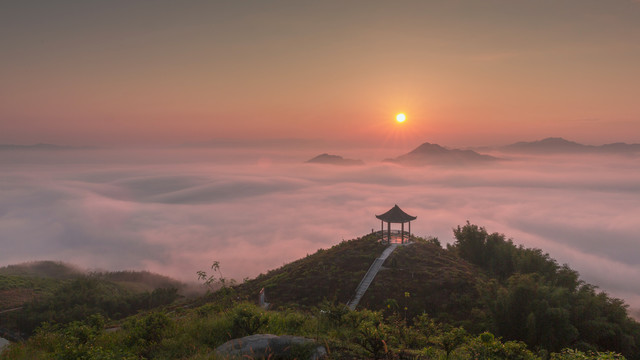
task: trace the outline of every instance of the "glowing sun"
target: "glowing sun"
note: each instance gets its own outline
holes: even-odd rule
[[[405,121],[406,119],[406,117],[404,113],[400,113],[396,115],[396,121],[401,123]]]

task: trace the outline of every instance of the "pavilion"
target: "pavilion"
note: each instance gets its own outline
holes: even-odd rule
[[[410,238],[411,234],[411,222],[417,218],[416,216],[412,216],[408,214],[398,207],[397,203],[393,208],[381,215],[376,215],[376,219],[377,218],[381,220],[381,230],[382,240],[384,241],[385,237],[384,230],[384,223],[387,222],[387,242],[391,244],[391,223],[401,223],[400,239],[400,243],[403,244],[405,239],[404,223],[408,223],[409,228],[407,242]]]

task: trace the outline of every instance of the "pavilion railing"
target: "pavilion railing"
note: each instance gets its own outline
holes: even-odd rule
[[[390,235],[391,233],[391,241],[394,242],[399,242],[402,234],[402,230],[391,230]],[[388,232],[387,230],[381,231],[382,230],[378,230],[373,233],[378,237],[379,237],[381,241],[387,241],[388,239]],[[410,239],[411,236],[407,230],[405,230],[404,233],[404,238],[405,242]]]

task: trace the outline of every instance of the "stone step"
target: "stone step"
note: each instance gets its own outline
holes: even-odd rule
[[[355,292],[355,296],[349,301],[348,306],[351,310],[355,310],[360,300],[370,285],[385,261],[392,252],[397,248],[399,244],[395,243],[397,244],[392,244],[385,249],[381,255],[372,264],[358,286]]]

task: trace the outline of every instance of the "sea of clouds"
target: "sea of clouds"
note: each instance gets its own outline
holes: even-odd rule
[[[255,276],[316,251],[381,228],[376,217],[396,204],[418,218],[411,226],[415,235],[438,237],[442,243],[453,242],[452,229],[469,221],[490,231],[503,233],[517,244],[539,248],[579,271],[583,279],[640,309],[640,177],[639,156],[605,155],[522,156],[493,153],[506,160],[489,165],[405,167],[378,161],[401,154],[391,151],[376,158],[369,149],[348,149],[339,155],[366,160],[365,166],[340,166],[303,163],[323,151],[308,148],[292,149],[226,147],[211,149],[195,149],[0,151],[0,266],[35,260],[59,260],[98,270],[146,269],[187,281],[196,281],[196,270],[207,270],[213,261],[219,261],[223,276],[238,279]]]

